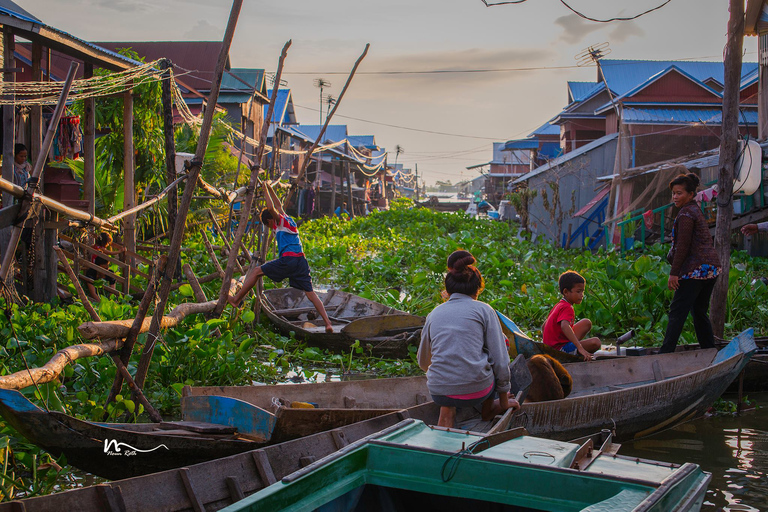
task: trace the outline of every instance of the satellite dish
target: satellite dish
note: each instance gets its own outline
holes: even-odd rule
[[[762,149],[756,141],[750,140],[748,142],[740,141],[740,155],[734,168],[734,173],[735,179],[733,193],[742,192],[746,195],[752,195],[759,189],[762,178]]]

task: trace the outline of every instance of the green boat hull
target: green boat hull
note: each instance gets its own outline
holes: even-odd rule
[[[637,510],[648,512],[695,511],[700,509],[710,476],[693,463],[679,466],[606,454],[588,455],[583,445],[523,436],[512,438],[495,445],[479,434],[430,428],[419,421],[415,421],[389,434],[355,443],[225,509],[229,512],[317,511],[328,512],[426,510],[457,511],[602,511],[619,512]],[[474,443],[475,453],[460,453]],[[485,449],[483,442],[493,446]]]

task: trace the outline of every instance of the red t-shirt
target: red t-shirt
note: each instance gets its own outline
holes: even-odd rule
[[[564,299],[554,306],[545,322],[542,335],[544,343],[558,349],[570,341],[564,334],[560,325],[560,321],[567,320],[572,327],[575,320],[575,313],[572,305]]]

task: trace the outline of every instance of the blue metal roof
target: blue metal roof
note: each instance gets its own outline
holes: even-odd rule
[[[553,168],[557,167],[575,158],[603,145],[618,137],[618,133],[613,133],[602,137],[566,154],[555,159],[537,168],[514,181],[513,183],[516,184],[530,179]]]
[[[702,82],[708,78],[713,78],[723,84],[724,68],[723,62],[675,61],[618,60],[604,58],[601,62],[601,69],[610,89],[618,95],[623,95],[639,84],[644,82],[653,76],[671,66],[675,66]],[[756,62],[742,62],[742,76],[749,74],[758,68]]]
[[[623,111],[623,119],[626,124],[690,124],[697,123],[718,125],[722,123],[722,113],[720,109],[712,108],[689,109],[667,108],[637,108],[625,107]],[[743,109],[738,121],[741,125],[745,125],[744,119],[746,119],[746,123],[756,125],[758,121],[758,115],[756,110],[752,109]]]
[[[543,125],[530,134],[529,137],[533,136],[542,135],[558,135],[559,137],[560,131],[560,126],[551,124],[548,122]]]
[[[758,82],[759,78],[759,73],[757,68],[755,70],[745,75],[743,75],[740,84],[740,90],[752,85]]]
[[[335,142],[342,141],[348,137],[347,129],[347,125],[329,125],[326,130],[323,136],[323,143],[328,141]],[[316,139],[322,129],[322,125],[302,125],[300,127],[301,132],[309,136],[312,140]]]
[[[295,113],[293,112],[291,90],[289,89],[278,89],[271,121],[272,123],[283,124],[296,124]],[[274,88],[267,91],[267,97],[271,100]],[[268,104],[265,104],[263,114],[265,116],[268,108]]]
[[[557,158],[561,156],[563,152],[559,142],[547,142],[543,143],[538,153],[540,158],[546,158],[547,160],[551,160]]]
[[[604,88],[604,84],[601,82],[580,82],[570,81],[567,82],[569,93],[569,102],[579,102],[585,100]]]
[[[364,147],[368,149],[377,149],[378,147],[375,142],[373,135],[349,135],[347,138],[350,145],[356,148]]]
[[[519,150],[524,150],[539,149],[539,141],[535,138],[527,138],[525,139],[520,139],[507,141],[504,145],[504,151]]]
[[[9,0],[0,0],[0,11],[8,15],[21,20],[39,24],[43,23],[41,20],[22,8],[17,4]]]
[[[685,71],[676,65],[672,65],[655,74],[613,100],[617,102],[625,98],[631,97],[663,77],[672,72],[676,72],[688,79],[692,82],[711,93],[715,97],[722,99],[722,94],[705,84],[700,80]],[[604,110],[613,108],[613,104],[609,102],[595,109],[595,113],[600,113]]]

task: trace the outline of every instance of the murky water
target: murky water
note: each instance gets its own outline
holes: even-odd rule
[[[759,393],[748,397],[762,407],[745,413],[740,417],[724,417],[702,418],[642,440],[623,443],[619,454],[678,463],[690,462],[698,464],[706,471],[712,473],[712,479],[702,511],[768,511],[768,393]]]

